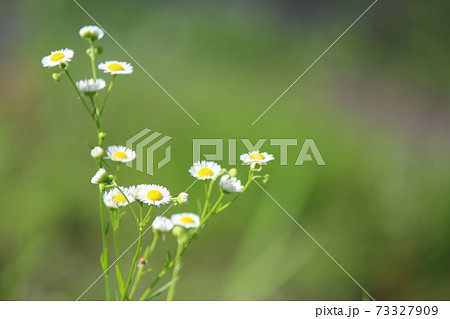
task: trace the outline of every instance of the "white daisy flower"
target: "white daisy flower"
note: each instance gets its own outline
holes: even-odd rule
[[[139,200],[138,195],[138,194],[140,191],[142,187],[147,186],[144,184],[140,184],[142,185],[130,186],[129,188],[130,194],[137,200]]]
[[[241,192],[243,188],[243,187],[240,181],[235,177],[231,177],[230,175],[226,174],[221,177],[219,184],[223,191],[228,193],[235,192]]]
[[[159,185],[152,184],[150,185],[140,185],[138,189],[137,197],[140,201],[145,203],[149,205],[154,205],[158,206],[166,204],[171,201],[171,197],[170,193],[168,189],[164,187]]]
[[[135,159],[136,155],[135,151],[134,151],[123,146],[109,146],[106,151],[107,155],[106,159],[109,159],[118,162],[129,162]]]
[[[105,88],[106,84],[104,80],[102,79],[97,79],[95,82],[94,79],[89,79],[87,80],[81,80],[77,82],[76,81],[76,85],[81,94],[91,95],[100,90]]]
[[[79,35],[83,38],[91,38],[93,41],[102,39],[104,35],[104,31],[97,26],[86,26],[82,28],[81,28],[79,32]]]
[[[43,58],[42,58],[41,62],[44,67],[54,67],[60,65],[60,63],[66,63],[70,62],[74,54],[74,51],[66,48],[67,49],[55,50],[57,51],[52,51],[51,54]]]
[[[117,74],[131,74],[133,71],[133,66],[130,64],[126,62],[112,61],[106,61],[108,62],[100,63],[98,66],[99,69],[104,71],[105,73],[109,73],[114,75]]]
[[[206,161],[202,160],[204,161],[194,163],[192,167],[189,170],[192,176],[196,178],[201,180],[210,179],[215,179],[220,173],[222,169],[220,165],[215,163],[211,161]]]
[[[103,157],[104,153],[104,151],[101,147],[97,146],[95,147],[91,150],[90,154],[92,158],[97,159]]]
[[[129,188],[127,188],[120,186],[120,191],[116,188],[113,189],[103,195],[103,198],[105,205],[111,208],[115,208],[122,207],[128,205],[128,202],[131,203],[135,201],[134,197],[131,194]]]
[[[159,217],[156,217],[152,225],[153,228],[162,232],[167,232],[171,230],[174,226],[170,219],[167,218],[162,216],[157,216]]]
[[[92,184],[98,184],[106,181],[108,176],[106,171],[104,168],[100,168],[95,174],[92,178],[91,181]]]
[[[198,227],[200,223],[200,219],[198,215],[191,213],[183,213],[179,214],[176,214],[171,216],[171,220],[174,225],[178,225],[183,227],[186,228],[196,228]]]
[[[243,163],[248,165],[254,162],[261,164],[265,164],[269,161],[274,160],[274,156],[265,152],[260,153],[258,149],[257,151],[249,152],[241,155],[240,158]]]

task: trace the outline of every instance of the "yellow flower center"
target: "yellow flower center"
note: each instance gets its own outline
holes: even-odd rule
[[[185,216],[184,216],[180,218],[180,220],[183,224],[187,224],[194,223],[194,221],[191,217]]]
[[[161,192],[157,190],[152,190],[147,193],[147,198],[150,200],[154,201],[161,200],[163,196]]]
[[[126,154],[127,153],[125,153],[121,151],[118,151],[113,154],[113,158],[114,160],[119,159],[126,159],[128,158]]]
[[[127,202],[126,197],[122,194],[118,194],[114,196],[113,199],[115,202],[120,203],[125,203]]]
[[[57,53],[53,54],[50,58],[51,61],[54,62],[58,61],[65,57],[64,53]]]
[[[107,70],[114,71],[119,71],[124,70],[123,66],[117,63],[113,63],[109,64],[107,68],[109,69]]]
[[[263,155],[260,153],[255,153],[250,155],[250,159],[257,160],[263,160],[265,159],[264,155]]]
[[[204,167],[202,168],[198,171],[198,176],[201,178],[207,176],[213,176],[214,174],[214,173],[210,168]]]

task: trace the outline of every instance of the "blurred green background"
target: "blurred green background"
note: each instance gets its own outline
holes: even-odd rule
[[[266,188],[375,299],[449,299],[450,153],[449,71],[448,1],[380,1],[253,127],[252,123],[372,2],[360,1],[78,1],[143,66],[201,123],[197,126],[135,65],[134,75],[118,77],[104,116],[103,125],[109,132],[105,144],[121,144],[145,127],[172,136],[172,161],[152,177],[125,167],[119,181],[124,185],[159,182],[176,194],[194,182],[187,172],[192,162],[192,138],[247,138],[254,142],[261,138],[299,138],[299,146],[291,147],[287,167],[274,160],[264,171],[273,177]],[[96,187],[89,182],[96,168],[88,152],[95,139],[95,129],[66,79],[56,84],[51,77],[52,70],[41,67],[40,59],[52,50],[69,47],[76,52],[70,69],[77,80],[91,77],[85,42],[77,36],[80,27],[94,23],[73,1],[36,1],[1,2],[1,25],[0,180],[0,300],[74,300],[102,273],[98,260],[101,244]],[[362,300],[362,292],[346,274],[266,195],[254,184],[231,208],[212,219],[186,253],[175,299],[189,300]],[[303,166],[293,166],[303,140],[313,137],[327,165],[322,167],[308,161]],[[115,59],[132,62],[108,36],[99,42],[105,49],[98,62]],[[134,223],[128,215],[119,231],[123,250],[137,237]],[[203,194],[201,185],[195,186],[188,206],[172,208],[167,214],[196,210],[195,196]],[[99,281],[82,299],[99,300],[103,299],[103,280]],[[170,235],[154,256],[162,261],[166,249],[175,249]],[[278,157],[280,148],[267,143],[262,148]],[[123,259],[127,269],[133,253],[129,253]],[[247,169],[238,165],[240,175],[245,179]],[[238,142],[238,155],[246,149]]]

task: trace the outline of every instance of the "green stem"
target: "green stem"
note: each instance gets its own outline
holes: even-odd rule
[[[103,258],[105,258],[106,262],[106,264],[102,264],[103,271],[105,272],[105,280],[106,300],[109,301],[110,299],[110,284],[108,266],[108,262],[107,264],[108,258],[107,239],[106,234],[105,219],[103,205],[103,200],[101,191],[99,191],[99,195],[100,215],[101,218],[102,236],[103,249],[102,254]]]
[[[152,242],[150,246],[145,252],[143,256],[143,258],[147,261],[151,256],[156,246],[156,244],[159,238],[159,232],[155,232]],[[131,301],[133,297],[141,278],[143,274],[143,271],[144,267],[141,267],[138,271],[137,275],[132,287],[131,291],[129,295],[129,298]]]
[[[94,82],[95,81],[97,80],[96,72],[95,59],[95,48],[92,39],[89,39],[90,48],[91,52],[89,56],[90,56],[92,70]]]
[[[216,202],[211,209],[210,214],[213,214],[214,212],[215,211],[222,200],[224,196],[224,194],[222,191],[221,194]]]
[[[90,100],[93,107],[93,110],[92,115],[96,122],[97,126],[98,130],[99,128],[99,120],[98,116],[97,112],[98,114],[96,103],[95,103],[92,95],[89,95]]]
[[[168,301],[172,301],[174,296],[176,284],[176,280],[178,277],[179,270],[181,269],[181,256],[183,252],[184,242],[179,242],[181,243],[178,243],[177,251],[175,259],[174,267],[171,281],[172,281],[171,285],[170,285],[166,300]]]
[[[116,218],[114,216],[114,211],[112,210],[110,210],[111,216],[111,220],[113,231],[113,236],[114,242],[117,261],[118,268],[122,278],[123,278],[123,272],[120,258],[120,251],[118,242],[117,231],[118,227],[117,227],[116,223],[118,223],[119,215],[119,210],[117,210],[117,221]]]
[[[90,56],[92,72],[94,81],[94,83],[97,79],[96,67],[95,58],[95,48],[93,42],[93,41],[90,37],[89,41],[91,53],[89,56]],[[96,102],[95,104],[96,106],[94,111],[96,112],[96,118],[98,122],[100,116],[99,107],[99,103],[98,92],[95,93],[95,98]]]
[[[134,276],[135,270],[137,268],[138,264],[137,265],[137,260],[141,251],[142,245],[142,237],[144,224],[143,215],[143,205],[141,202],[140,205],[139,219],[136,219],[139,236],[138,244],[136,252],[134,256],[130,271],[124,291],[124,295],[122,297],[122,301],[126,299],[126,297],[129,301],[131,299],[128,295],[128,290]],[[151,206],[147,214],[151,212]]]
[[[151,205],[144,219],[143,218],[142,227],[146,227],[145,226],[148,222],[152,216],[153,215],[154,207],[156,206]],[[142,218],[141,219],[142,221]]]
[[[116,75],[115,73],[112,77],[110,84],[107,91],[103,102],[99,112],[99,116],[101,115],[104,109],[107,99],[112,88],[116,77]]]
[[[116,171],[114,175],[113,181],[115,182],[118,176],[119,170],[120,172],[120,162],[117,162]]]
[[[95,120],[95,119],[92,114],[92,113],[86,103],[82,97],[82,96],[75,83],[69,73],[68,70],[64,70],[65,73],[69,79],[77,94],[80,100],[83,104],[83,105],[92,118]]]
[[[205,203],[202,214],[200,218],[201,221],[206,215],[209,207],[209,203],[212,190],[212,187],[215,181],[214,179],[210,181],[209,187],[208,189],[206,182],[205,185]]]
[[[140,229],[139,234],[138,246],[136,252],[134,256],[130,271],[127,282],[125,287],[124,294],[122,297],[122,301],[126,299],[124,298],[127,298],[127,293],[133,277],[134,275],[135,270],[137,266],[137,260],[141,251],[142,243],[142,232]]]

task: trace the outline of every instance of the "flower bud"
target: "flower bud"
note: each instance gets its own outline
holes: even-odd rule
[[[237,169],[235,168],[233,168],[229,170],[228,173],[231,177],[236,177],[237,173]]]
[[[178,238],[182,236],[184,232],[184,231],[183,227],[179,226],[175,226],[174,228],[173,226],[172,232],[174,236]]]
[[[108,178],[106,170],[104,168],[100,168],[95,174],[92,178],[91,181],[92,184],[99,184],[104,182],[108,180]]]
[[[96,48],[95,47],[95,51],[94,49],[95,54],[101,54],[103,52],[103,48],[100,46]]]
[[[80,34],[81,38],[87,39],[91,37],[91,33],[90,30],[86,30],[82,32],[80,30]]]
[[[189,201],[188,200],[189,195],[187,193],[183,192],[181,193],[180,193],[176,199],[176,204],[185,204]]]
[[[90,153],[92,157],[92,158],[97,159],[102,158],[104,155],[104,151],[101,147],[97,146],[93,148]]]
[[[61,73],[53,73],[52,76],[53,79],[58,82],[60,79]]]
[[[250,166],[251,170],[257,172],[258,172],[262,170],[262,166],[261,164],[256,162],[252,162]]]

